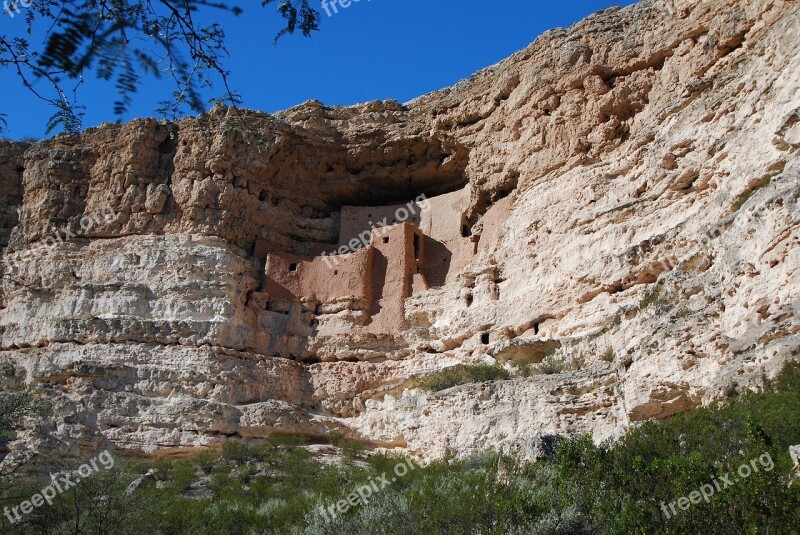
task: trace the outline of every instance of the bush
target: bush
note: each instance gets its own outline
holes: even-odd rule
[[[82,479],[79,484],[55,496],[51,505],[43,504],[22,517],[21,522],[11,525],[6,534],[63,534],[76,535],[86,533],[101,533],[121,535],[147,535],[151,533],[148,526],[156,524],[160,504],[154,501],[152,495],[144,491],[126,495],[126,488],[139,476],[129,466],[116,466],[109,470],[101,469],[90,477]],[[44,486],[51,482],[32,479],[15,486],[14,490],[3,496],[5,502],[17,506],[40,492]],[[61,469],[75,469],[79,464],[71,463]]]
[[[517,375],[521,377],[526,378],[530,377],[536,374],[536,369],[529,363],[523,363],[518,366],[516,371]]]
[[[593,520],[593,530],[604,533],[686,533],[777,532],[798,533],[789,526],[800,526],[800,489],[788,485],[791,470],[787,447],[800,441],[800,369],[793,363],[761,395],[751,394],[739,397],[723,408],[701,409],[660,422],[649,422],[632,429],[617,442],[595,446],[588,437],[562,442],[556,455],[561,477],[574,487],[574,504]],[[660,505],[672,503],[729,472],[734,473],[738,468],[766,454],[775,461],[775,469],[739,478],[734,487],[717,492],[708,503],[704,501],[667,519]]]
[[[45,404],[38,396],[37,392],[33,390],[17,391],[6,391],[0,391],[0,441],[5,441],[10,440],[16,437],[15,429],[20,425],[24,417],[29,416],[44,416],[46,412],[47,408]]]
[[[226,460],[233,461],[237,463],[243,463],[247,461],[256,459],[258,457],[251,448],[240,442],[234,441],[230,441],[223,444],[222,454],[222,458]]]
[[[562,373],[566,368],[566,364],[557,357],[553,355],[549,355],[541,363],[536,366],[538,372],[545,375],[550,375]]]
[[[445,369],[425,377],[419,378],[412,381],[411,386],[434,392],[440,391],[458,385],[499,380],[507,380],[510,376],[507,370],[498,366],[480,364],[478,365],[459,365]]]

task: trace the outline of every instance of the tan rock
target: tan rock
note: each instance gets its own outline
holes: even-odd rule
[[[644,1],[624,9],[610,8],[566,30],[550,30],[528,48],[456,85],[403,104],[387,101],[337,108],[313,101],[274,115],[245,111],[246,120],[264,137],[261,151],[236,130],[237,113],[219,106],[204,116],[182,120],[173,128],[145,119],[28,145],[0,144],[0,190],[9,196],[0,223],[4,278],[0,322],[0,359],[10,368],[6,383],[39,383],[54,402],[55,417],[27,431],[24,442],[37,449],[94,449],[108,442],[134,450],[172,454],[234,438],[258,439],[273,433],[301,433],[319,437],[338,431],[377,446],[402,448],[426,458],[490,448],[536,456],[544,437],[592,431],[597,439],[617,436],[637,420],[665,417],[722,398],[731,386],[757,388],[800,350],[800,183],[798,179],[800,55],[796,40],[800,6],[790,1]],[[565,373],[456,387],[434,394],[412,389],[408,380],[461,362],[535,363],[555,351],[583,366]],[[49,247],[54,227],[73,229],[109,206],[115,215]],[[401,222],[398,211],[424,194],[431,208]],[[330,266],[324,260],[364,232],[371,236]],[[371,226],[385,216],[390,229],[385,236]]]

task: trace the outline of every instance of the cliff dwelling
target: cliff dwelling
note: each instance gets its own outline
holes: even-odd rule
[[[453,192],[428,198],[423,194],[407,203],[382,206],[343,206],[340,213],[339,237],[336,244],[310,243],[310,255],[300,255],[285,251],[266,240],[257,240],[255,255],[264,265],[262,285],[256,297],[281,326],[301,336],[330,334],[344,330],[375,334],[395,335],[407,329],[405,300],[428,290],[442,287],[471,262],[480,249],[482,235],[489,239],[500,222],[508,215],[509,202],[501,202],[492,207],[485,218],[484,234],[480,235],[472,233],[464,214],[469,198],[468,187]]]

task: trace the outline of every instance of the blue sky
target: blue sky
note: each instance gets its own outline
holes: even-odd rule
[[[233,88],[239,91],[246,107],[272,112],[287,108],[313,98],[328,104],[350,104],[378,99],[394,99],[404,102],[425,93],[451,85],[525,47],[546,30],[569,25],[596,11],[615,5],[630,5],[632,0],[592,0],[563,2],[542,2],[527,0],[509,0],[497,2],[470,0],[449,1],[413,0],[361,0],[329,17],[321,7],[321,0],[313,0],[322,16],[321,31],[306,39],[298,35],[285,37],[274,47],[272,41],[282,22],[274,7],[260,8],[261,0],[238,0],[245,12],[237,17],[219,12],[211,12],[211,19],[221,23],[226,30],[231,57],[227,61]],[[4,97],[0,112],[7,114],[9,138],[42,137],[51,110],[22,88],[11,69],[3,69],[0,74]],[[115,94],[113,85],[89,78],[79,91],[80,100],[87,106],[84,127],[117,120],[112,111]],[[123,120],[153,115],[159,101],[174,90],[168,83],[150,79],[139,92],[130,113]],[[0,33],[18,33],[23,25],[22,18],[0,13]],[[222,93],[221,89],[215,93],[208,92],[209,99]]]

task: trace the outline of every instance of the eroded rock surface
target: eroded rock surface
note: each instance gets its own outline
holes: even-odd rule
[[[790,1],[644,1],[628,8],[606,10],[566,30],[551,30],[526,49],[454,86],[407,103],[376,102],[343,108],[309,102],[273,116],[221,108],[171,126],[145,119],[28,145],[0,144],[0,247],[4,247],[0,353],[7,388],[37,383],[53,402],[55,415],[29,428],[22,439],[36,449],[77,452],[114,444],[131,450],[168,455],[216,445],[230,437],[253,439],[276,433],[299,433],[322,438],[336,431],[377,446],[397,447],[427,458],[493,448],[536,456],[544,437],[593,431],[597,439],[613,437],[636,421],[666,417],[759,385],[800,353],[800,181],[797,174],[800,143],[800,4]],[[508,367],[535,365],[548,356],[568,358],[576,364],[562,373],[455,387],[432,394],[412,388],[409,379],[460,363],[497,362]],[[369,223],[421,198],[435,208],[392,223],[387,235],[372,233]],[[362,225],[369,244],[341,253]],[[341,264],[321,255],[336,251]]]

